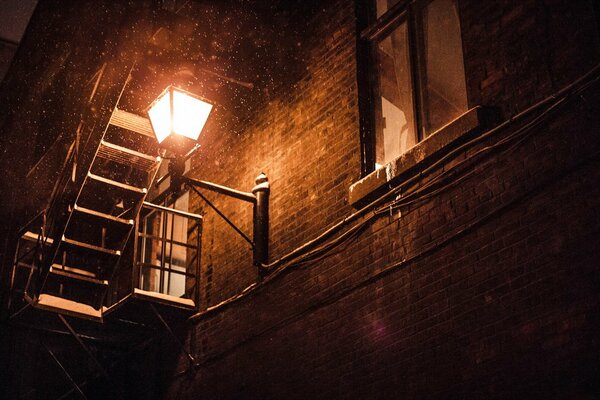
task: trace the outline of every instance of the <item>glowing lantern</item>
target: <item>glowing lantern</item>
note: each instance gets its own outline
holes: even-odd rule
[[[178,154],[185,153],[194,147],[213,107],[213,105],[185,91],[170,85],[151,105],[148,110],[148,114],[154,134],[161,147],[172,151]]]

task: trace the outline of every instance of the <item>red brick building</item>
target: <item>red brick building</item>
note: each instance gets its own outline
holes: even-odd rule
[[[469,0],[330,2],[133,2],[125,5],[70,3],[68,7],[41,0],[2,87],[2,116],[4,189],[3,282],[9,279],[18,229],[41,208],[60,177],[59,168],[34,169],[58,141],[65,152],[77,139],[79,116],[68,111],[86,104],[89,81],[103,64],[108,78],[92,91],[109,99],[124,87],[117,107],[140,116],[169,80],[215,101],[216,111],[199,140],[201,147],[191,160],[189,176],[250,192],[259,173],[266,173],[270,182],[269,259],[259,272],[253,264],[252,247],[194,192],[189,193],[188,210],[203,215],[200,272],[194,283],[196,309],[171,337],[159,329],[135,328],[131,336],[149,338],[144,345],[119,330],[96,322],[86,342],[109,377],[91,371],[70,382],[44,379],[43,372],[56,367],[46,353],[70,358],[57,330],[37,330],[7,315],[4,345],[7,398],[59,398],[64,391],[75,399],[77,386],[88,398],[105,398],[107,381],[115,382],[124,398],[214,399],[411,398],[596,398],[598,394],[600,279],[597,271],[600,243],[600,141],[598,137],[599,55],[598,10],[591,1],[478,2]],[[252,231],[252,206],[218,194],[203,192],[207,199],[249,236]],[[114,110],[113,100],[82,116],[102,124]],[[95,371],[89,361],[63,361],[75,369]],[[139,344],[124,360],[118,342]],[[39,174],[40,186],[24,195],[33,186],[29,174]],[[45,127],[56,133],[54,141],[44,141]],[[188,243],[196,241],[196,233],[188,232]],[[4,284],[5,305],[11,294]]]

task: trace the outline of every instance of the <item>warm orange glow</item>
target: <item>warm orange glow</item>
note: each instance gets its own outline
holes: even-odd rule
[[[154,132],[159,143],[162,143],[164,139],[170,135],[172,131],[171,126],[171,112],[169,91],[165,91],[151,107],[148,112]]]
[[[212,109],[212,104],[207,103],[177,90],[173,90],[173,132],[187,137],[194,140],[197,140],[205,124]]]
[[[213,105],[191,95],[179,89],[172,87],[167,88],[149,108],[148,113],[154,132],[159,143],[161,143],[171,135],[178,135],[186,137],[193,140],[197,140],[205,124],[212,109]]]

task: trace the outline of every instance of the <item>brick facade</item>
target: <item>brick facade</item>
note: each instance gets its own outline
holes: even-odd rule
[[[271,260],[292,250],[320,231],[352,211],[346,202],[348,186],[360,177],[360,159],[358,129],[355,53],[354,11],[350,3],[342,8],[330,7],[322,10],[306,28],[307,40],[298,46],[302,55],[297,58],[308,60],[306,70],[300,79],[291,86],[279,87],[279,94],[268,102],[242,133],[228,136],[218,132],[201,139],[201,145],[214,151],[205,151],[192,167],[192,174],[206,180],[248,191],[253,187],[256,176],[261,172],[267,173],[271,186],[270,208]],[[240,291],[256,281],[256,271],[252,266],[250,246],[194,195],[190,209],[206,211],[202,264],[210,286],[210,305],[215,304]],[[208,198],[249,234],[252,228],[252,207],[209,193]]]
[[[597,119],[598,90],[595,86],[558,109],[542,115],[543,107],[459,152],[424,175],[416,184],[423,185],[449,170],[455,184],[427,198],[376,218],[364,217],[354,224],[365,223],[351,239],[323,259],[303,264],[289,263],[285,271],[235,302],[199,315],[191,324],[188,344],[200,363],[191,372],[174,376],[168,398],[262,399],[295,398],[592,398],[599,392],[593,376],[598,364],[597,332],[598,285],[595,268],[598,260],[599,192]],[[271,179],[271,261],[312,239],[355,211],[347,202],[349,185],[360,178],[359,119],[357,101],[355,8],[350,0],[326,4],[306,28],[307,40],[300,49],[308,60],[306,74],[291,86],[280,88],[240,135],[223,138],[214,148],[223,150],[196,161],[193,172],[205,179],[248,190],[258,172],[265,172]],[[469,104],[498,107],[504,121],[549,96],[598,63],[598,44],[593,11],[587,2],[491,2],[459,1]],[[203,267],[209,306],[217,304],[257,281],[247,244],[208,210],[203,241]],[[251,212],[230,201],[213,198],[224,211],[249,232]],[[196,198],[193,209],[206,210]],[[178,371],[188,369],[184,359]],[[527,128],[541,114],[539,123]]]
[[[597,11],[589,0],[458,1],[469,107],[478,119],[480,110],[494,110],[494,121],[446,141],[432,137],[443,150],[408,167],[361,201],[351,204],[350,186],[365,177],[361,154],[361,140],[357,16],[358,0],[274,0],[270,2],[104,2],[101,14],[96,2],[69,2],[69,10],[57,15],[50,0],[33,17],[25,46],[19,49],[1,93],[9,106],[2,116],[4,165],[3,215],[8,222],[0,231],[3,300],[16,234],[35,200],[46,200],[60,168],[45,168],[30,200],[20,190],[37,152],[44,153],[46,99],[42,98],[55,67],[66,74],[51,99],[75,99],[88,75],[115,57],[126,65],[134,55],[149,70],[138,69],[119,107],[141,114],[170,72],[203,75],[196,82],[223,97],[191,163],[191,176],[249,192],[258,173],[265,172],[270,180],[270,273],[262,280],[253,266],[251,247],[192,192],[189,211],[204,214],[200,312],[173,331],[185,333],[184,346],[196,360],[193,366],[161,325],[130,324],[114,333],[110,324],[87,327],[93,335],[85,338],[110,376],[93,373],[92,360],[65,331],[44,331],[43,319],[28,326],[8,323],[0,329],[3,397],[56,398],[73,388],[49,355],[52,348],[90,398],[107,398],[120,391],[125,398],[166,399],[431,399],[510,398],[592,399],[598,397],[600,280],[596,271],[600,254],[600,142],[598,137],[600,44]],[[252,208],[248,204],[206,192],[207,198],[249,235],[252,229]],[[67,101],[53,108],[52,133],[74,134],[77,125]],[[386,192],[386,199],[357,214],[358,207]],[[227,79],[198,71],[216,71],[234,76]],[[251,85],[230,84],[237,79],[255,83]],[[332,228],[326,239],[310,244]]]

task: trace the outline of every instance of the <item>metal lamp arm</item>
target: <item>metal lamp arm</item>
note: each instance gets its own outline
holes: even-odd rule
[[[268,262],[269,224],[269,204],[270,186],[267,178],[265,174],[261,173],[256,179],[256,184],[251,193],[240,191],[217,184],[188,177],[182,174],[178,176],[172,176],[176,181],[171,183],[178,185],[183,184],[191,189],[203,200],[241,236],[250,244],[253,250],[253,265],[258,268],[261,275],[266,274],[268,270],[264,267]],[[243,232],[198,190],[198,188],[208,190],[233,198],[253,204],[253,238],[252,240]]]
[[[207,204],[229,225],[245,240],[250,244],[250,246],[254,249],[255,245],[253,241],[225,215],[211,202],[193,185],[187,182],[184,184],[192,190]]]

